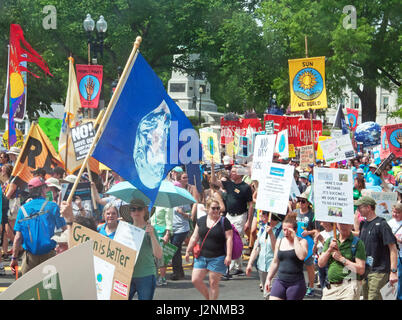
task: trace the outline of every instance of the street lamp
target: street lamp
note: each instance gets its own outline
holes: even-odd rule
[[[83,23],[84,30],[87,32],[88,44],[88,65],[91,61],[91,47],[93,48],[95,64],[97,63],[98,52],[103,58],[103,46],[104,34],[107,30],[107,23],[102,15],[101,15],[99,19],[96,23],[96,39],[92,37],[92,32],[95,28],[95,23],[90,14],[87,14],[87,16]]]
[[[202,102],[201,97],[204,92],[203,88],[201,85],[199,88],[200,99],[199,110],[199,122],[198,120],[199,127],[201,124],[201,110]]]

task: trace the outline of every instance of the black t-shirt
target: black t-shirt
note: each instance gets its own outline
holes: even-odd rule
[[[247,204],[252,201],[252,190],[250,186],[246,183],[242,181],[240,184],[236,184],[230,180],[226,181],[222,181],[222,184],[227,193],[225,205],[226,205],[226,212],[232,214],[238,215],[243,213],[247,211]]]
[[[212,229],[209,233],[202,247],[200,255],[207,258],[212,258],[221,256],[226,254],[225,249],[226,239],[225,235],[224,230],[227,231],[232,229],[231,223],[227,218],[223,217],[223,228],[222,225],[222,217],[220,220]],[[206,225],[207,216],[203,216],[197,220],[197,224],[199,229],[199,234],[200,238],[199,242],[201,247],[201,245],[206,235],[209,230]]]
[[[375,272],[386,273],[390,272],[390,253],[388,245],[394,243],[396,244],[396,239],[392,232],[390,227],[384,218],[378,217],[369,222],[367,221],[362,221],[360,225],[360,229],[359,237],[364,243],[366,251],[366,257],[373,257],[373,263],[371,271]]]

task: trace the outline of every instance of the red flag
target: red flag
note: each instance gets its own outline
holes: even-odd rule
[[[385,126],[382,126],[381,129],[381,140],[380,157],[382,160],[388,157],[390,153],[389,145],[386,132],[385,130]]]
[[[354,132],[358,124],[358,120],[359,112],[357,109],[346,108],[347,114],[348,124],[351,130]]]
[[[287,128],[286,126],[287,124],[287,120],[285,116],[269,114],[264,114],[264,129],[265,127],[265,122],[268,121],[274,121],[274,134],[276,134],[281,131]]]
[[[388,125],[384,126],[385,128],[386,138],[388,141],[389,151],[393,153],[396,157],[396,158],[401,157],[402,157],[402,123],[398,123],[400,124]]]
[[[240,131],[241,125],[240,120],[224,120],[224,117],[221,117],[221,144],[225,145],[230,143],[234,141],[234,134],[235,132],[239,133]]]
[[[256,132],[258,132],[262,131],[262,127],[261,122],[259,118],[252,118],[250,119],[240,119],[241,127],[240,135],[242,136],[246,136],[247,134],[247,130],[249,126]]]
[[[98,106],[102,86],[103,74],[103,65],[80,65],[76,65],[77,80],[82,108],[97,108]]]
[[[311,120],[305,119],[299,119],[299,146],[302,146],[312,144],[311,135]],[[315,150],[317,149],[318,141],[318,137],[322,135],[323,128],[322,121],[320,120],[313,120],[314,142]]]

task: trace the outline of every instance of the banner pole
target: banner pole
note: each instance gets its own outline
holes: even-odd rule
[[[90,157],[91,157],[96,145],[102,134],[108,120],[113,110],[115,105],[115,101],[119,95],[121,91],[122,83],[126,81],[128,70],[134,59],[137,53],[142,40],[142,38],[138,36],[134,44],[133,49],[128,59],[125,67],[119,80],[115,90],[104,114],[98,129],[96,133],[89,151],[84,160],[82,164],[76,180],[73,186],[70,194],[67,200],[68,203],[71,203],[76,189],[83,172],[86,167]]]

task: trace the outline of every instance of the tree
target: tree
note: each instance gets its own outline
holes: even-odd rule
[[[282,0],[261,2],[260,17],[263,22],[264,33],[269,45],[273,47],[275,52],[280,76],[274,80],[274,88],[280,91],[278,98],[280,102],[285,104],[289,102],[289,81],[286,71],[288,67],[285,60],[305,57],[304,36],[308,35],[308,56],[326,56],[326,83],[329,94],[329,102],[341,97],[343,88],[347,85],[358,95],[362,103],[362,121],[376,121],[376,86],[380,85],[385,88],[389,89],[393,86],[400,86],[400,58],[399,49],[401,44],[400,31],[400,15],[397,14],[399,1],[353,1],[353,5],[356,9],[357,17],[357,29],[348,28],[348,15],[343,13],[343,8],[350,5],[350,1],[329,0],[325,1],[301,1]]]

